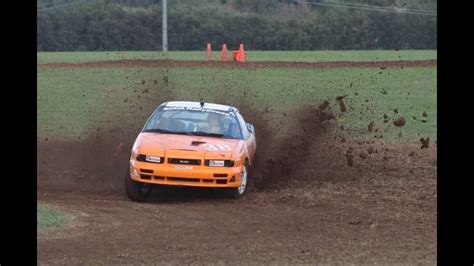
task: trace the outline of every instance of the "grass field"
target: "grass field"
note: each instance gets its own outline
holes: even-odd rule
[[[133,68],[90,68],[38,69],[38,136],[42,138],[74,138],[83,137],[100,130],[104,131],[112,128],[131,129],[133,134],[139,130],[153,109],[160,102],[155,102],[157,98],[191,100],[218,101],[217,95],[225,93],[227,101],[238,103],[246,92],[245,101],[250,101],[259,106],[272,106],[273,110],[268,116],[273,120],[276,132],[282,134],[287,130],[283,112],[291,114],[298,106],[306,104],[318,104],[324,100],[329,100],[338,117],[338,121],[344,125],[346,130],[336,133],[358,138],[372,138],[374,134],[367,131],[367,125],[373,120],[376,126],[384,130],[384,140],[403,140],[417,142],[421,136],[429,136],[432,140],[436,139],[436,117],[437,113],[436,98],[436,68],[420,68],[388,69],[368,68],[300,69],[188,68]],[[345,94],[348,112],[341,114],[335,98]],[[392,125],[392,120],[404,115],[407,121],[406,125],[400,129]],[[165,87],[172,91],[174,95],[162,95]],[[427,113],[426,122],[421,122],[423,112]],[[384,124],[384,113],[391,121]]]
[[[437,59],[437,54],[436,50],[381,50],[361,51],[356,50],[352,51],[246,51],[247,61],[288,61],[309,62],[332,61],[374,61],[397,60],[418,60]],[[201,51],[171,51],[166,54],[158,51],[120,52],[42,52],[37,54],[37,63],[46,63],[69,62],[73,63],[99,61],[131,59],[162,59],[185,60],[205,60],[205,50]],[[213,52],[212,60],[220,60],[220,48]],[[230,49],[228,53],[228,58],[232,58]]]
[[[413,62],[348,64],[340,65],[332,63],[306,64],[277,63],[249,64],[182,62],[142,62],[41,65],[41,62],[79,62],[139,57],[158,58],[151,52],[102,53],[38,53],[40,63],[37,67],[37,114],[38,252],[39,264],[146,264],[157,259],[169,264],[205,264],[234,262],[276,264],[435,264],[437,253],[436,230],[437,144],[437,71],[436,62]],[[166,100],[201,100],[230,104],[240,109],[247,121],[256,124],[257,146],[248,193],[238,201],[226,200],[213,190],[188,189],[156,190],[146,205],[126,200],[124,185],[133,141],[156,106]],[[253,52],[248,55],[253,60],[335,61],[342,60],[357,61],[414,59],[436,59],[436,51],[360,51],[322,52]],[[182,60],[192,56],[199,60],[203,52],[170,52],[169,57]],[[407,120],[405,125],[397,128],[393,122],[402,116]],[[430,137],[430,146],[424,149],[419,140],[423,137]],[[347,111],[343,112],[337,100],[342,95]],[[321,119],[321,113],[334,115],[336,120]],[[368,132],[372,121],[379,132]],[[317,109],[327,100],[330,108]]]
[[[67,217],[66,214],[55,209],[40,202],[37,206],[37,227],[38,231],[42,231],[63,226],[67,221]]]

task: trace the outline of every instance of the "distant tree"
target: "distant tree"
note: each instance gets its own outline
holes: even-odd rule
[[[202,50],[209,41],[216,47],[226,42],[229,47],[236,47],[243,41],[248,49],[261,50],[359,49],[405,49],[435,49],[437,45],[437,18],[433,16],[414,15],[399,13],[378,12],[312,5],[307,5],[300,1],[295,5],[293,0],[174,0],[168,2],[168,37],[170,50]],[[112,50],[159,50],[161,46],[161,0],[91,0],[75,6],[62,8],[66,0],[39,0],[38,5],[37,28],[37,51]],[[363,0],[359,2],[372,5],[431,10],[436,9],[436,1],[432,0],[405,1],[401,0]]]

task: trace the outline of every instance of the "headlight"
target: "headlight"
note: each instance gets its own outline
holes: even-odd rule
[[[133,158],[136,158],[139,153],[140,146],[134,146],[132,149],[132,154],[131,154]]]
[[[139,175],[138,171],[134,168],[132,164],[130,164],[130,174],[135,177],[139,176]]]
[[[234,161],[230,160],[205,160],[205,164],[206,166],[217,167],[233,167],[234,165]]]

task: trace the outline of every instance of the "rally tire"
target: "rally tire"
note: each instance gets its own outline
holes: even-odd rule
[[[242,197],[247,189],[248,185],[248,184],[250,169],[248,162],[246,162],[244,167],[243,182],[240,187],[234,188],[228,188],[227,191],[227,196],[232,199],[238,199]]]
[[[148,198],[150,194],[152,189],[150,185],[134,181],[130,176],[130,171],[129,168],[126,172],[125,177],[125,188],[127,197],[132,201],[139,202],[145,202]]]

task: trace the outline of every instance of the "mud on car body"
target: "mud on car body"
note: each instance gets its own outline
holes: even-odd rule
[[[129,167],[125,176],[125,185],[127,196],[133,201],[146,201],[152,189],[158,186],[185,186],[223,188],[232,198],[239,198],[244,194],[247,184],[253,159],[256,149],[256,139],[253,125],[247,124],[237,108],[225,105],[199,102],[173,101],[161,104],[153,113],[136,139],[131,152]]]

